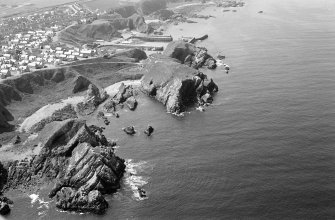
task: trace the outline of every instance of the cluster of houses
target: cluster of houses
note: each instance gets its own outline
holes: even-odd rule
[[[65,46],[53,46],[49,37],[53,37],[55,33],[52,31],[29,31],[26,33],[20,33],[8,38],[7,40],[8,44],[1,46],[0,57],[0,78],[4,79],[8,77],[17,75],[46,67],[54,67],[66,62],[71,62],[76,60],[79,58],[87,58],[93,56],[96,52],[95,50],[87,49],[86,47],[78,48],[69,48]]]

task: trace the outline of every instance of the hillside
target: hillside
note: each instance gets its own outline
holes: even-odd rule
[[[135,73],[121,72],[121,70],[135,65],[133,57],[126,57],[126,55],[133,56],[139,55],[136,53],[128,52],[114,58],[108,59],[99,58],[80,61],[71,65],[53,69],[40,70],[22,75],[16,78],[6,79],[0,83],[0,133],[15,128],[11,125],[18,125],[25,118],[43,106],[54,103],[72,96],[77,96],[85,94],[90,84],[92,84],[99,88],[103,88],[120,81],[131,79],[139,79],[142,75]],[[0,140],[6,136],[0,135]]]
[[[67,43],[75,45],[80,44],[90,43],[96,40],[103,40],[108,41],[113,38],[121,36],[119,30],[127,29],[134,30],[138,31],[142,33],[146,33],[150,31],[150,27],[146,24],[144,18],[138,14],[134,14],[127,18],[122,18],[122,17],[109,20],[104,20],[102,19],[93,21],[91,24],[79,24],[71,26],[67,28],[60,32],[58,37],[61,42]]]

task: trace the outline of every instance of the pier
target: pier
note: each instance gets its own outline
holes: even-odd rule
[[[139,39],[143,41],[152,42],[169,42],[173,41],[173,39],[171,35],[169,36],[134,36],[131,38]]]
[[[164,47],[162,46],[155,46],[139,45],[122,44],[117,44],[111,43],[109,44],[99,45],[98,48],[107,47],[114,47],[124,49],[129,49],[138,48],[143,50],[158,51],[163,51],[164,49]]]

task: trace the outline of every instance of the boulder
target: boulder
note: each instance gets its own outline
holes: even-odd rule
[[[11,211],[9,206],[8,204],[4,202],[0,202],[0,215],[8,215],[10,212]]]
[[[209,93],[207,93],[201,97],[201,101],[204,103],[212,103],[213,102],[213,98],[211,94]]]
[[[212,94],[216,92],[218,92],[218,87],[215,83],[212,78],[209,80],[205,80],[204,83],[204,87],[208,90],[210,94]]]
[[[137,100],[133,97],[135,96],[132,96],[128,98],[125,103],[126,103],[126,104],[131,111],[134,111],[136,108],[138,104]]]
[[[56,199],[56,207],[60,209],[68,211],[85,212],[89,212],[97,214],[103,214],[106,210],[108,208],[108,204],[107,202],[101,193],[97,190],[90,191],[88,194],[83,191],[77,191],[69,187],[64,187],[59,191],[57,192]]]
[[[153,127],[149,125],[148,128],[143,132],[148,136],[152,136],[150,135],[154,132],[154,128]]]
[[[134,135],[136,132],[133,126],[129,126],[125,128],[123,128],[123,130],[124,132],[129,135]]]

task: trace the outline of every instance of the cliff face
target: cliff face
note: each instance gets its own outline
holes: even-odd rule
[[[182,41],[174,41],[176,42],[171,42],[163,53],[163,55],[173,58],[177,59],[181,62],[196,69],[200,68],[204,66],[205,66],[210,69],[214,69],[217,67],[216,62],[216,61],[212,56],[208,54],[207,49],[202,47],[197,47],[193,44]]]
[[[193,68],[187,66],[180,63],[176,60],[162,56],[154,56],[144,65],[145,72],[141,83],[143,91],[165,105],[168,112],[175,113],[181,113],[189,106],[199,101],[200,103],[201,96],[208,92],[212,94],[217,91],[217,85],[216,89],[209,92],[207,87],[203,85],[206,83],[206,76]]]
[[[120,180],[123,174],[125,168],[124,161],[115,155],[111,144],[107,140],[100,129],[95,127],[90,128],[86,126],[85,121],[71,120],[67,120],[63,122],[54,122],[48,125],[41,131],[37,140],[35,141],[40,149],[39,153],[30,159],[26,159],[22,161],[15,161],[6,163],[5,167],[8,172],[7,182],[5,188],[19,188],[33,186],[37,186],[45,183],[56,182],[49,195],[51,198],[56,197],[56,206],[61,209],[75,211],[92,212],[100,214],[104,212],[108,205],[102,194],[111,193],[120,187]],[[28,144],[35,144],[33,142]]]

